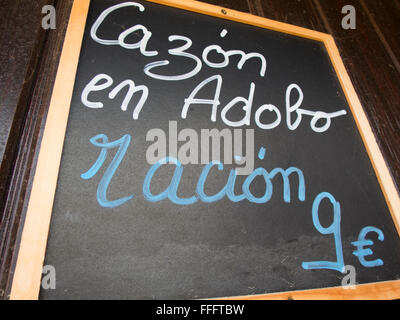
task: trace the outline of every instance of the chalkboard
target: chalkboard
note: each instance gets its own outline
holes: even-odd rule
[[[271,293],[281,293],[277,297],[297,296],[303,289],[317,296],[322,292],[333,297],[399,297],[400,292],[400,241],[398,231],[399,197],[361,106],[345,70],[331,36],[250,15],[192,1],[141,1],[97,0],[75,1],[47,122],[13,282],[12,298],[36,298],[47,299],[190,299],[261,295],[265,299]],[[346,290],[350,284],[356,290]]]

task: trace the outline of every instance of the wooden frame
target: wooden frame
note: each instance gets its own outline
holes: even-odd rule
[[[25,299],[37,299],[39,294],[41,277],[58,175],[70,106],[80,52],[90,0],[75,0],[73,6],[58,70],[45,128],[25,221],[11,290],[10,299],[14,300]],[[212,5],[190,0],[148,0],[148,1],[235,21],[323,42],[329,55],[357,125],[390,211],[398,233],[400,234],[400,198],[389,170],[376,141],[368,120],[350,80],[332,36],[327,34]],[[233,299],[387,299],[400,298],[400,280],[358,285],[353,290],[339,287],[248,296],[234,297]]]

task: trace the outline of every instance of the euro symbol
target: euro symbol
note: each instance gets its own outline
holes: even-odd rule
[[[366,235],[371,232],[375,232],[378,236],[378,240],[382,241],[384,240],[384,236],[383,232],[379,229],[374,227],[366,227],[361,230],[357,241],[352,243],[352,245],[356,246],[357,250],[353,251],[353,255],[357,256],[361,264],[365,267],[374,267],[381,266],[384,264],[382,260],[378,259],[371,261],[365,260],[365,257],[372,255],[373,251],[370,249],[364,249],[365,246],[369,246],[374,244],[374,241],[365,239]]]

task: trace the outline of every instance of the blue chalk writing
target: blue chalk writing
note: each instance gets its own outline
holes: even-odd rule
[[[119,146],[119,148],[115,156],[101,179],[97,189],[97,202],[103,207],[113,208],[121,205],[134,197],[132,195],[112,201],[107,201],[107,190],[110,182],[124,157],[131,140],[131,136],[127,134],[122,137],[122,138],[112,142],[108,142],[108,137],[102,133],[91,138],[90,142],[101,149],[99,156],[94,164],[87,172],[82,174],[80,178],[87,180],[94,177],[102,166],[107,156],[108,150]]]
[[[242,186],[242,194],[235,194],[236,176],[236,169],[231,169],[227,183],[220,191],[213,195],[207,195],[204,189],[208,177],[212,168],[216,166],[219,171],[224,170],[224,165],[218,161],[213,161],[207,164],[203,169],[199,177],[196,188],[196,195],[186,199],[177,197],[177,192],[183,172],[183,167],[180,161],[172,157],[167,157],[160,160],[150,168],[144,181],[143,188],[143,192],[145,199],[151,202],[157,202],[168,198],[172,203],[183,205],[190,205],[196,203],[198,199],[206,203],[212,203],[221,200],[226,196],[233,202],[238,202],[246,199],[250,202],[259,204],[268,202],[271,198],[273,193],[273,185],[271,180],[278,174],[282,175],[283,183],[284,202],[290,203],[291,198],[290,191],[290,183],[289,176],[293,173],[297,173],[299,182],[298,197],[300,201],[305,201],[305,183],[303,174],[301,170],[295,167],[291,167],[285,170],[281,168],[275,168],[270,173],[263,168],[258,168],[251,174],[247,177]],[[156,195],[152,194],[150,190],[151,183],[154,175],[160,167],[169,162],[175,164],[176,168],[174,174],[168,187],[162,192]],[[266,187],[266,191],[262,197],[257,197],[252,194],[249,187],[257,176],[263,176]]]
[[[237,195],[235,193],[235,187],[237,174],[235,169],[231,169],[227,184],[226,193],[227,197],[233,202],[239,202],[245,199],[246,197],[246,195],[242,193],[243,194]]]
[[[182,198],[177,195],[183,172],[183,166],[181,162],[175,158],[171,157],[165,157],[152,166],[147,173],[143,185],[143,194],[145,199],[150,202],[157,202],[168,198],[172,202],[179,205],[190,205],[196,203],[199,199],[203,202],[210,203],[218,201],[226,196],[233,202],[238,202],[246,199],[250,202],[259,204],[266,203],[271,199],[273,192],[273,186],[272,179],[279,174],[282,176],[283,184],[283,198],[285,202],[290,203],[291,199],[290,188],[290,174],[297,173],[299,183],[298,192],[298,197],[300,201],[305,201],[305,185],[304,176],[301,170],[295,167],[291,167],[285,170],[281,168],[276,168],[269,172],[265,169],[260,167],[253,171],[245,180],[242,186],[242,194],[236,194],[235,190],[237,174],[235,169],[231,169],[226,185],[217,193],[213,195],[207,195],[205,191],[205,184],[212,168],[216,165],[219,171],[224,170],[224,165],[218,161],[214,161],[207,164],[203,169],[196,186],[196,195],[188,198]],[[101,179],[97,189],[97,200],[100,205],[104,207],[114,208],[123,204],[134,197],[132,195],[112,201],[107,200],[107,191],[110,183],[115,173],[122,161],[130,144],[131,136],[127,134],[117,140],[110,142],[107,136],[102,133],[91,138],[90,141],[93,145],[100,148],[100,153],[97,159],[91,168],[86,172],[80,175],[82,179],[88,180],[94,177],[101,168],[106,160],[109,150],[118,147],[118,151]],[[151,192],[150,187],[153,177],[159,168],[163,165],[169,163],[175,164],[175,170],[168,187],[163,191],[156,195]],[[260,198],[253,195],[250,188],[254,180],[257,176],[262,176],[266,187],[264,195]],[[265,155],[265,148],[261,148],[258,155],[260,159],[264,159]]]
[[[228,184],[226,184],[224,188],[216,194],[212,196],[207,196],[204,191],[204,184],[211,168],[212,166],[216,165],[218,166],[218,170],[223,170],[223,165],[221,162],[217,161],[213,161],[205,166],[203,169],[198,181],[196,190],[199,197],[203,202],[210,203],[220,200],[224,197],[227,192],[227,190]]]
[[[284,191],[284,200],[286,203],[290,203],[291,199],[290,190],[290,184],[289,177],[292,173],[296,173],[298,174],[299,182],[298,195],[298,199],[301,201],[305,201],[305,185],[304,176],[301,170],[297,168],[293,167],[287,168],[289,169],[284,170],[281,168],[276,168],[272,170],[269,174],[269,178],[271,179],[275,177],[278,173],[281,174],[283,181]]]
[[[273,186],[268,174],[268,172],[263,168],[257,168],[257,169],[253,171],[253,173],[248,176],[242,186],[243,192],[246,196],[246,197],[250,202],[257,203],[265,203],[269,201],[271,199],[273,191]],[[258,198],[253,195],[250,190],[250,186],[251,184],[257,176],[263,176],[264,180],[266,184],[266,188],[265,192],[263,196]]]
[[[322,234],[326,235],[329,234],[333,234],[334,236],[336,252],[337,262],[324,261],[302,262],[302,267],[307,270],[314,269],[330,269],[339,271],[343,273],[345,270],[342,245],[340,228],[341,214],[340,204],[336,200],[330,193],[326,192],[321,192],[315,199],[313,203],[312,210],[312,217],[315,228]],[[333,222],[328,228],[324,228],[320,223],[319,216],[319,210],[320,204],[323,199],[328,199],[331,203],[333,207]]]
[[[258,158],[261,160],[263,160],[265,158],[266,150],[264,147],[261,147],[258,154]]]
[[[364,258],[373,254],[373,252],[370,248],[364,249],[365,246],[374,245],[374,241],[365,239],[366,235],[371,232],[378,234],[378,240],[383,241],[384,239],[384,234],[380,229],[373,227],[368,226],[362,229],[358,237],[358,241],[351,243],[358,248],[353,253],[353,255],[357,256],[361,264],[365,267],[374,267],[381,266],[385,263],[381,259],[377,259],[372,261],[368,261]]]
[[[189,205],[195,203],[198,199],[194,196],[187,198],[180,198],[177,196],[177,192],[182,175],[183,169],[181,162],[175,158],[171,157],[167,157],[162,159],[161,159],[155,164],[151,167],[146,176],[143,185],[143,192],[145,199],[151,202],[157,202],[167,198],[172,202],[176,204],[183,205]],[[174,163],[176,167],[172,178],[170,184],[164,191],[157,195],[153,195],[150,190],[151,181],[156,171],[164,164],[169,162]]]

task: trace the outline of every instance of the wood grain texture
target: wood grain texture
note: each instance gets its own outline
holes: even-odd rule
[[[11,188],[12,180],[20,175],[20,171],[16,166],[17,158],[22,155],[19,149],[23,133],[24,124],[27,118],[32,91],[38,71],[37,67],[41,58],[43,44],[45,40],[45,35],[42,31],[41,24],[41,9],[45,2],[44,0],[31,2],[6,0],[2,2],[0,13],[1,20],[0,27],[0,89],[0,203],[0,297],[4,297],[7,284],[9,280],[10,264],[14,249],[17,230],[20,220],[20,215],[16,213],[10,208],[18,205],[19,195],[23,190],[19,188]]]
[[[204,0],[202,2],[232,9],[239,11],[250,13],[250,10],[248,1],[244,0]]]
[[[233,298],[226,298],[232,300],[241,300],[245,299],[250,300],[386,300],[395,299],[400,296],[400,281],[389,281],[380,284],[380,287],[373,284],[365,284],[347,288],[335,287],[324,289],[297,291],[282,294],[280,293],[275,294],[257,295],[250,297],[241,296]]]
[[[18,104],[28,81],[31,80],[34,67],[32,60],[37,53],[40,30],[41,8],[45,2],[44,0],[26,2],[19,0],[2,0],[0,8],[0,89],[0,165],[3,157],[16,113]]]
[[[60,59],[60,65],[57,71],[56,79],[51,97],[50,105],[42,140],[41,147],[45,152],[40,152],[37,161],[37,165],[21,238],[17,261],[16,262],[10,295],[10,299],[38,299],[42,270],[53,203],[66,128],[76,72],[89,4],[89,0],[74,1],[74,3]]]
[[[354,2],[357,14],[357,30],[344,30],[340,23],[342,15],[339,9],[346,4],[347,0],[336,0],[337,6],[328,5],[327,1],[321,1],[321,7],[332,30],[336,42],[356,91],[367,114],[375,135],[393,175],[398,188],[400,184],[400,115],[399,111],[400,105],[400,72],[393,68],[393,62],[370,18],[365,10],[374,2],[367,0]],[[396,47],[390,48],[399,57],[400,52],[395,52]],[[390,33],[395,32],[386,30],[383,24],[381,28]],[[368,9],[370,13],[373,9]]]
[[[264,17],[303,27],[322,32],[329,33],[327,29],[324,25],[322,18],[319,16],[317,8],[312,0],[303,0],[297,1],[261,1]]]
[[[2,0],[0,8],[0,88],[9,88],[0,90],[0,227],[0,298],[6,298],[9,291],[18,243],[30,188],[37,159],[37,153],[45,119],[48,109],[67,21],[73,0],[57,0],[57,31],[45,32],[40,28],[41,8],[44,3],[50,4],[54,1],[44,1]],[[332,34],[338,47],[349,75],[361,102],[396,183],[400,187],[400,72],[397,64],[400,57],[399,29],[400,5],[398,0],[355,0],[351,2],[357,9],[357,30],[344,30],[341,26],[341,8],[349,2],[345,0],[204,0],[209,3]]]
[[[41,135],[49,104],[52,89],[57,69],[70,9],[73,1],[59,1],[56,7],[57,11],[57,30],[47,32],[40,28],[40,41],[38,41],[36,59],[31,59],[29,68],[36,69],[31,82],[26,82],[28,94],[22,109],[14,112],[14,116],[19,122],[20,133],[18,142],[11,151],[17,155],[9,164],[11,169],[6,174],[8,179],[6,187],[7,191],[1,203],[2,207],[2,216],[0,228],[0,298],[7,298],[10,288],[16,256],[15,248],[20,236],[30,188],[32,182]],[[38,19],[32,22],[35,26],[42,20]],[[37,7],[39,14],[42,8]],[[45,2],[49,4],[50,0]],[[12,32],[12,24],[10,27]]]
[[[351,79],[372,127],[398,188],[400,183],[400,71],[396,67],[396,60],[400,58],[399,29],[400,7],[397,1],[356,0],[351,2],[356,10],[356,30],[346,30],[342,28],[341,23],[343,17],[342,8],[350,2],[343,0],[328,1],[318,0],[308,0],[280,1],[268,0],[262,2],[265,17],[324,32],[330,33],[334,38]]]
[[[41,31],[41,10],[44,0],[26,3],[22,1],[3,0],[0,12],[0,111],[0,222],[7,218],[2,214],[7,194],[11,175],[17,154],[18,146],[22,132],[22,127],[28,111],[29,99],[36,74],[37,65],[41,55],[41,50],[45,35]]]

